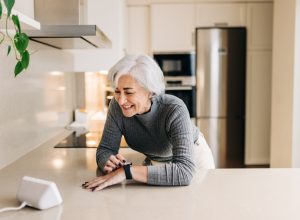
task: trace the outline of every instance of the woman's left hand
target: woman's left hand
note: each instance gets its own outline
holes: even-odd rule
[[[103,176],[100,176],[90,181],[86,182],[83,185],[82,183],[82,187],[91,191],[99,191],[109,186],[114,185],[120,183],[124,180],[126,179],[125,173],[123,168],[122,167],[110,173]]]

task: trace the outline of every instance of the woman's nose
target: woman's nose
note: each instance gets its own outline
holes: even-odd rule
[[[126,96],[122,94],[120,94],[118,102],[119,102],[119,105],[124,105],[122,104],[126,103],[127,99],[126,101]]]

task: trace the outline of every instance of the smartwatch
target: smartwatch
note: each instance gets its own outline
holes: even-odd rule
[[[123,168],[125,172],[126,179],[132,179],[131,169],[130,168],[132,164],[133,163],[128,163],[124,165],[123,164]]]

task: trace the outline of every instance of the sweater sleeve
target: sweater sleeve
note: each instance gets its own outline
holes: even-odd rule
[[[148,166],[148,184],[155,185],[172,185],[176,186],[183,185],[189,185],[192,179],[195,168],[193,150],[194,145],[193,140],[192,126],[187,108],[184,106],[177,105],[170,113],[167,118],[166,129],[172,145],[173,146],[172,151],[173,155],[172,162],[163,165],[155,166]]]
[[[112,99],[109,106],[107,117],[105,124],[104,129],[100,143],[97,149],[96,156],[96,161],[98,165],[99,168],[103,171],[105,164],[111,155],[115,155],[118,153],[120,145],[122,135],[120,119],[118,116],[119,115],[117,109],[118,105],[114,99]]]

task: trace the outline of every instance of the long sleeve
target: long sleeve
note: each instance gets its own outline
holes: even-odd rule
[[[148,184],[157,185],[189,185],[191,180],[192,180],[193,174],[195,168],[193,156],[193,132],[192,127],[187,109],[185,109],[185,106],[176,106],[176,108],[172,111],[167,119],[166,128],[168,132],[170,141],[173,147],[172,150],[173,157],[171,162],[164,165],[156,166],[148,166]]]
[[[105,124],[104,129],[100,143],[97,149],[96,156],[96,161],[100,169],[103,170],[105,164],[108,159],[111,155],[113,155],[117,154],[119,149],[122,135],[121,128],[120,124],[117,123],[116,117],[118,117],[118,114],[115,109],[117,104],[114,99],[110,102],[110,103],[106,121]]]

